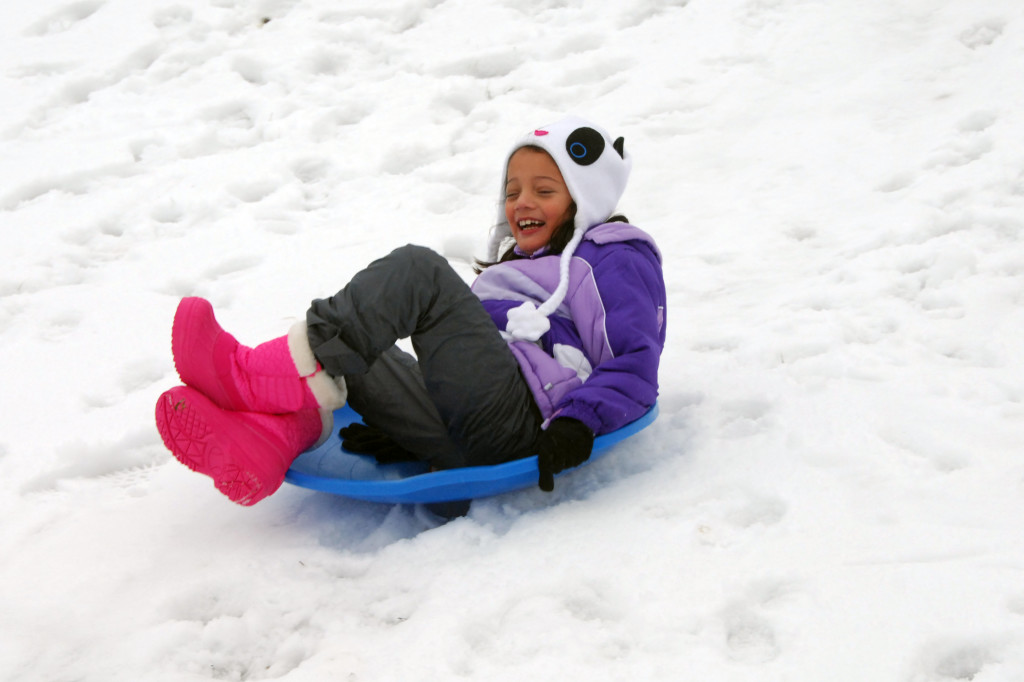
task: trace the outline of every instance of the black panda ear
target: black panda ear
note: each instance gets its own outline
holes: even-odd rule
[[[617,151],[620,157],[624,158],[624,137],[620,137],[615,140],[613,144],[613,148]]]

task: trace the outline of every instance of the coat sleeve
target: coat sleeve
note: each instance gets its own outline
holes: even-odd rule
[[[643,245],[618,248],[594,267],[594,279],[604,307],[606,332],[611,357],[597,365],[583,384],[563,397],[554,415],[575,418],[586,424],[597,434],[611,432],[642,416],[656,401],[658,394],[658,372],[665,339],[665,318],[666,296],[663,274],[658,257]]]

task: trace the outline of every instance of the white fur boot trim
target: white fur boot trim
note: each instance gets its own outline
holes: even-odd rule
[[[334,429],[333,410],[326,408],[318,409],[322,424],[322,429],[321,434],[315,443],[307,449],[312,449],[321,445],[331,437]]]
[[[342,407],[347,401],[347,387],[342,377],[334,378],[321,369],[313,353],[308,340],[306,321],[299,321],[291,327],[287,335],[288,347],[293,361],[301,377],[305,378],[308,386],[320,407],[332,410]]]

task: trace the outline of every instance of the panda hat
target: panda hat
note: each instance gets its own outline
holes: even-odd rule
[[[488,245],[488,257],[491,262],[498,260],[501,243],[512,236],[504,211],[504,202],[508,163],[515,152],[525,146],[537,147],[547,152],[557,165],[576,208],[573,234],[561,255],[559,284],[548,300],[536,308],[530,301],[510,311],[507,331],[513,338],[535,341],[549,329],[548,316],[554,312],[562,302],[568,289],[569,264],[574,252],[588,229],[605,222],[612,216],[624,191],[632,165],[632,157],[625,151],[623,138],[614,139],[602,128],[579,117],[569,116],[557,122],[529,132],[514,144],[505,159],[499,192],[498,220],[491,233]]]

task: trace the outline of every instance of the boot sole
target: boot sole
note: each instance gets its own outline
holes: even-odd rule
[[[231,448],[236,452],[230,453],[225,451],[225,444],[211,424],[211,419],[215,420],[217,407],[210,401],[192,389],[183,387],[166,392],[158,401],[155,415],[158,430],[164,443],[176,459],[191,470],[211,477],[217,489],[233,501],[249,507],[270,494],[260,477],[244,459],[244,451],[240,448]]]

